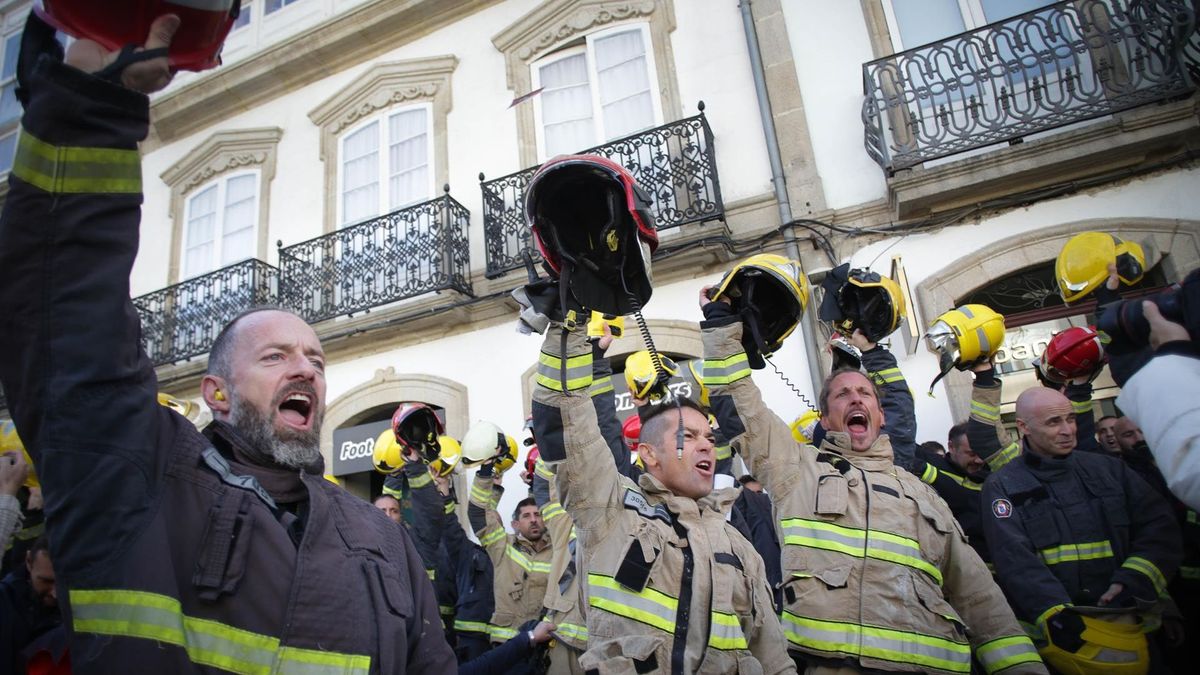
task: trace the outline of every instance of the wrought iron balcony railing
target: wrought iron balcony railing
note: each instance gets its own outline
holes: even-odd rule
[[[353,313],[438,290],[452,290],[471,295],[468,237],[469,211],[450,196],[447,185],[443,196],[366,221],[299,244],[280,248],[281,286],[281,304],[313,322]]]
[[[259,260],[249,259],[136,298],[133,302],[140,316],[144,347],[155,366],[171,363],[207,353],[220,330],[242,311],[257,306],[278,304],[279,270]]]
[[[1189,94],[1195,85],[1192,74],[1200,71],[1200,44],[1194,10],[1188,0],[1072,0],[1054,4],[936,42],[867,63],[863,67],[865,98],[862,113],[867,151],[889,174],[930,160],[998,143],[1012,141],[1034,133]]]
[[[724,210],[714,151],[713,134],[704,114],[704,103],[699,102],[700,114],[613,141],[581,152],[603,156],[623,165],[651,196],[657,229],[661,230],[692,222],[724,218]],[[523,213],[525,189],[537,166],[489,181],[480,173],[486,253],[486,277],[494,278],[523,265],[523,252],[528,251],[536,261],[540,259]]]

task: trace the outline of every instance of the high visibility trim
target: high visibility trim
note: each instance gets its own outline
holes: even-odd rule
[[[678,603],[677,599],[648,587],[640,592],[631,591],[622,586],[612,577],[594,573],[588,573],[589,605],[597,609],[642,623],[670,634],[674,633]]]
[[[326,674],[340,673],[366,675],[370,670],[371,658],[367,656],[281,646],[278,638],[259,634],[215,621],[184,615],[178,599],[150,592],[127,590],[69,590],[73,618],[72,629],[77,632],[146,639],[182,647],[192,662],[246,675],[265,675],[275,672]]]
[[[1014,459],[1019,455],[1020,451],[1018,443],[1012,442],[1006,447],[992,455],[986,460],[991,470],[998,470]]]
[[[932,464],[926,463],[925,468],[920,478],[924,483],[932,485],[936,480],[939,474],[939,471]]]
[[[425,570],[428,577],[432,581],[436,580],[436,568],[426,568]]]
[[[558,623],[555,632],[561,637],[567,639],[572,639],[581,642],[586,642],[588,638],[588,632],[586,627],[581,625],[569,623]]]
[[[399,501],[403,497],[403,493],[402,491],[385,485],[382,489],[383,494],[391,496],[395,498]]]
[[[781,521],[781,526],[785,539],[785,544],[836,552],[859,558],[870,558],[896,563],[925,572],[940,585],[943,579],[941,571],[922,557],[919,543],[913,539],[885,532],[846,527],[822,521],[794,518]]]
[[[541,514],[544,521],[548,522],[552,519],[566,514],[565,509],[557,502],[548,502],[541,510]]]
[[[1093,409],[1093,403],[1090,399],[1085,401],[1071,401],[1071,405],[1073,412],[1077,415],[1085,414]]]
[[[726,444],[716,446],[715,451],[717,460],[721,460],[730,459],[733,454],[731,446]]]
[[[1165,577],[1156,565],[1149,560],[1138,556],[1130,556],[1122,563],[1121,567],[1139,572],[1149,578],[1154,587],[1156,594],[1161,595],[1165,592],[1167,584]]]
[[[984,403],[976,400],[971,400],[971,414],[983,421],[994,424],[1000,419],[1000,407]]]
[[[455,504],[452,500],[444,504],[444,514],[448,515],[455,513]]]
[[[506,556],[520,567],[529,573],[542,574],[549,574],[551,570],[551,564],[548,562],[540,562],[531,559],[513,545],[509,544],[506,549]]]
[[[433,481],[428,471],[416,476],[409,476],[408,480],[410,488],[415,489],[427,486]]]
[[[486,547],[502,539],[506,536],[506,531],[502,528],[498,528],[490,532],[488,532],[482,537],[480,537],[480,542],[482,546]]]
[[[140,155],[137,150],[131,150],[53,145],[37,138],[22,128],[12,168],[13,175],[46,192],[58,194],[108,193],[113,194],[140,194],[142,190]]]
[[[1051,606],[1042,612],[1035,620],[1035,628],[1040,632],[1044,630],[1045,623],[1048,618],[1059,611],[1071,605],[1064,603]]]
[[[593,382],[592,366],[593,360],[592,353],[583,354],[566,358],[566,391],[573,391],[589,388]],[[561,369],[563,360],[557,356],[542,351],[539,355],[536,380],[539,385],[552,390],[562,392],[563,386]]]
[[[1189,580],[1200,580],[1200,567],[1181,566],[1179,569],[1179,574],[1181,578]]]
[[[989,675],[996,673],[1017,665],[1028,663],[1040,663],[1041,659],[1031,640],[1025,635],[1000,638],[987,642],[976,649],[975,655]]]
[[[614,392],[614,389],[611,376],[605,376],[599,379],[594,379],[589,389],[589,396],[594,397],[602,394]]]
[[[975,482],[964,476],[961,476],[949,471],[942,471],[938,474],[947,478],[965,489],[977,491],[982,491],[982,483]]]
[[[463,632],[479,633],[485,635],[489,634],[489,628],[488,623],[468,621],[456,619],[453,624],[456,631]]]
[[[439,613],[444,616],[450,616],[454,615],[455,611],[455,607],[451,605],[439,605]]]
[[[721,650],[748,650],[748,642],[742,630],[738,616],[713,610],[711,614],[711,628],[708,643],[709,647]]]
[[[1197,512],[1189,509],[1186,514],[1186,522],[1194,524],[1200,522],[1200,514],[1197,514]]]
[[[490,502],[492,494],[492,488],[489,486],[478,485],[473,483],[470,494],[471,500],[484,504],[488,504]]]
[[[488,627],[488,635],[493,642],[504,642],[514,637],[516,637],[519,631],[513,628],[490,625]]]
[[[556,476],[556,472],[553,470],[539,457],[535,464],[535,474],[536,474],[547,480],[553,480]]]
[[[749,376],[752,372],[749,366],[747,356],[743,351],[723,359],[705,359],[703,367],[703,385],[708,386],[714,386],[727,385]]]
[[[43,534],[45,530],[45,524],[44,521],[22,529],[15,534],[15,538],[23,541],[35,539]]]
[[[804,649],[856,657],[866,657],[898,663],[919,665],[952,672],[969,673],[971,666],[971,649],[969,644],[922,634],[841,622],[828,621],[801,616],[785,610],[781,617],[785,635],[792,644]]]
[[[889,384],[905,380],[900,368],[889,368],[870,373],[873,380],[880,385]]]
[[[1072,544],[1065,544],[1060,546],[1043,549],[1038,551],[1046,565],[1052,565],[1098,559],[1110,558],[1114,555],[1109,540]]]

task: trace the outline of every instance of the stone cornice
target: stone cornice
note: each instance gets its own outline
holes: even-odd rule
[[[309,118],[326,132],[335,135],[359,121],[391,106],[413,101],[431,100],[441,93],[445,95],[449,111],[449,79],[458,62],[456,56],[442,56],[378,64],[361,77],[326,100],[309,113]]]

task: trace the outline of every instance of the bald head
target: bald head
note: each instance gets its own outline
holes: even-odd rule
[[[1062,457],[1068,455],[1074,449],[1076,442],[1076,428],[1075,415],[1070,400],[1060,392],[1042,387],[1034,387],[1023,392],[1016,401],[1016,415],[1018,429],[1024,438],[1027,447],[1034,453],[1049,457]]]
[[[1145,441],[1144,436],[1140,428],[1135,421],[1125,416],[1117,419],[1114,427],[1114,431],[1119,448],[1123,452],[1131,452],[1137,446]]]

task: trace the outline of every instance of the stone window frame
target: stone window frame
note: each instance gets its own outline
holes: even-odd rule
[[[259,174],[257,228],[254,258],[266,261],[269,243],[268,221],[271,183],[275,175],[278,143],[284,131],[277,127],[265,127],[217,132],[160,175],[170,190],[169,208],[172,227],[168,273],[168,285],[180,282],[187,200],[188,196],[226,174],[255,169]]]
[[[451,54],[431,57],[377,63],[309,112],[309,118],[320,130],[320,158],[324,165],[324,185],[323,234],[337,230],[340,137],[347,131],[368,118],[376,116],[392,108],[420,103],[430,103],[433,154],[434,160],[433,174],[435,186],[448,184],[449,166],[447,119],[452,108],[451,77],[459,61]]]
[[[589,33],[621,24],[645,23],[648,27],[658,91],[658,101],[664,121],[669,123],[682,118],[682,108],[670,35],[675,29],[674,0],[642,0],[630,1],[594,0],[547,0],[518,19],[492,38],[493,45],[505,56],[507,87],[518,97],[531,91],[533,63]],[[518,105],[515,110],[516,114],[519,160],[522,167],[538,165],[537,133],[533,105]]]

